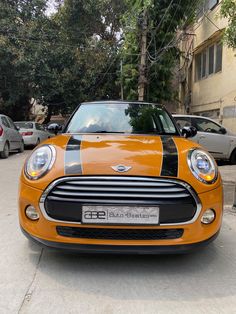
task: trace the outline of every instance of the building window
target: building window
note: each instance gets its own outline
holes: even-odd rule
[[[198,20],[204,16],[209,10],[213,10],[219,3],[219,0],[206,0],[203,2],[201,2],[201,4],[197,11],[197,18]]]
[[[223,46],[222,48],[222,43],[218,43],[215,48],[216,50],[216,57],[215,72],[218,72],[222,70],[222,52]]]
[[[222,69],[222,59],[223,47],[221,42],[218,42],[213,45],[210,46],[205,49],[200,53],[196,54],[195,59],[195,80],[197,81],[205,78],[214,73],[220,72]]]
[[[210,10],[214,9],[214,8],[219,2],[219,0],[210,0],[206,1],[208,2],[208,9]]]
[[[213,109],[211,110],[204,111],[198,112],[193,113],[196,115],[197,115],[210,118],[213,119],[219,119],[220,115],[220,109]]]
[[[235,118],[236,116],[236,106],[232,105],[234,106],[227,106],[223,108],[223,117],[226,118]]]

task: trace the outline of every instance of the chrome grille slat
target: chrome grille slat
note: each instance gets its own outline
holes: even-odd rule
[[[139,194],[119,193],[91,193],[71,192],[59,191],[55,191],[51,194],[56,195],[68,196],[81,197],[87,197],[85,196],[94,197],[103,197],[126,198],[146,198],[144,197],[151,198],[156,198],[154,199],[161,198],[180,198],[187,197],[190,195],[186,193],[172,194],[170,193],[166,194],[162,194],[158,193],[154,194]]]
[[[96,204],[100,203],[105,204],[134,204],[134,200],[126,200],[108,199],[101,199],[103,200],[99,199],[79,198],[81,199],[75,198],[66,198],[53,196],[49,196],[46,198],[50,201],[58,201],[72,203],[70,202],[82,204],[80,203],[87,204]],[[135,205],[140,204],[140,205],[147,204],[153,204],[153,201],[149,200],[146,200],[144,204],[143,200],[135,200]]]
[[[102,191],[111,192],[109,191],[116,192],[141,192],[148,192],[146,193],[153,192],[160,192],[164,193],[164,192],[168,193],[173,192],[183,192],[186,190],[183,188],[177,188],[173,187],[167,188],[142,188],[136,187],[138,188],[124,187],[126,188],[122,187],[90,187],[92,186],[87,187],[85,186],[81,187],[75,186],[62,185],[57,187],[59,190],[82,191]]]
[[[120,181],[118,182],[114,181],[110,180],[112,181],[84,181],[79,182],[71,181],[67,182],[67,184],[72,185],[79,185],[98,186],[96,185],[108,186],[112,185],[117,186],[144,186],[153,187],[157,186],[162,187],[170,187],[174,185],[172,184],[165,183],[143,182],[124,182]]]

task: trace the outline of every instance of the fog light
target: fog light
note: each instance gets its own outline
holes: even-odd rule
[[[26,216],[31,220],[35,220],[34,221],[39,219],[39,214],[37,210],[31,205],[27,207],[25,211]]]
[[[201,221],[204,224],[208,224],[212,223],[215,219],[216,215],[214,210],[212,209],[207,209],[202,216]]]

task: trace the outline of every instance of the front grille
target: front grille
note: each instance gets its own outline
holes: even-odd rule
[[[110,176],[81,176],[77,177],[70,177],[59,180],[54,184],[52,189],[49,188],[49,192],[43,199],[45,209],[48,216],[56,220],[76,222],[81,222],[82,205],[98,205],[136,205],[134,206],[143,205],[149,206],[157,205],[160,209],[160,216],[159,218],[160,224],[167,223],[180,223],[190,221],[195,215],[197,208],[196,201],[189,189],[186,185],[173,180],[145,177]]]
[[[81,176],[76,178],[68,179],[56,185],[48,196],[48,200],[59,200],[65,202],[94,203],[125,204],[158,204],[166,202],[170,203],[172,202],[181,204],[192,201],[192,197],[188,190],[184,186],[177,183],[165,180],[159,180],[154,178],[132,177],[118,176],[120,177],[85,177]]]
[[[74,227],[56,226],[57,233],[61,236],[75,238],[97,239],[112,240],[162,240],[175,239],[180,238],[183,234],[183,229],[116,229],[94,228],[80,228]]]

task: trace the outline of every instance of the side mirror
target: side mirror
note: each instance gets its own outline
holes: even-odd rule
[[[20,127],[18,126],[16,126],[17,131],[20,131]]]
[[[223,127],[222,126],[219,130],[222,134],[226,134],[227,132],[227,130]]]
[[[48,125],[47,130],[50,132],[54,133],[55,135],[59,134],[57,133],[62,130],[62,126],[56,123],[50,123],[52,124]]]
[[[191,126],[187,127],[183,127],[181,131],[182,136],[186,137],[184,138],[189,138],[194,137],[197,133],[197,129],[195,127]]]

